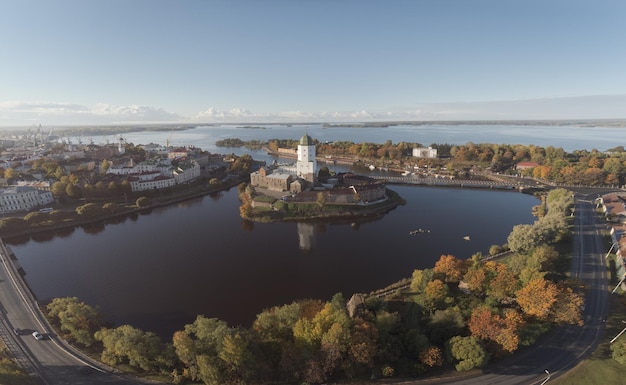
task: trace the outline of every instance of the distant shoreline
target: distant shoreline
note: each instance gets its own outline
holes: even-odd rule
[[[82,125],[53,125],[43,126],[47,130],[53,130],[55,134],[66,134],[70,132],[79,132],[83,135],[104,135],[114,133],[124,134],[122,133],[149,131],[183,131],[198,127],[215,126],[240,126],[245,125],[249,127],[262,128],[262,126],[288,126],[311,125],[320,125],[325,128],[346,127],[391,127],[401,125],[415,126],[434,125],[454,126],[459,125],[507,125],[530,126],[566,126],[589,127],[626,127],[626,119],[547,119],[543,120],[446,120],[438,121],[434,120],[414,121],[365,121],[343,122],[321,122],[317,121],[307,122],[250,122],[196,123],[175,123],[127,124],[106,124],[98,125],[94,124]],[[30,126],[8,126],[0,127],[0,132],[9,133],[26,131],[34,127]]]

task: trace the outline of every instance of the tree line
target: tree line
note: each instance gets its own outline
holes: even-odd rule
[[[425,146],[419,143],[406,142],[392,143],[391,139],[383,143],[340,141],[322,143],[314,139],[317,155],[340,156],[349,156],[372,162],[402,168],[416,165],[421,167],[444,168],[459,173],[475,167],[505,174],[520,174],[560,184],[597,186],[602,185],[626,185],[626,152],[623,146],[617,146],[602,152],[596,149],[567,152],[560,147],[512,144],[493,144],[489,143],[477,144],[470,142],[463,145],[456,145],[445,143],[433,143],[428,146],[437,150],[438,159],[420,159],[411,157],[413,148]],[[296,148],[299,142],[291,139],[272,139],[267,142],[268,148],[273,151],[283,148]],[[258,149],[259,141],[245,142],[238,139],[232,139],[224,142]],[[537,166],[529,169],[517,170],[516,165],[520,162],[537,162]]]
[[[508,249],[512,254],[503,261],[484,261],[480,252],[465,261],[450,255],[442,255],[432,268],[414,271],[408,284],[381,298],[375,295],[363,296],[361,301],[348,301],[339,293],[328,301],[308,299],[266,309],[258,315],[250,327],[228,325],[225,321],[201,315],[174,334],[171,341],[165,342],[153,333],[142,331],[129,325],[103,327],[97,312],[76,298],[56,298],[47,307],[49,316],[66,338],[98,352],[103,362],[113,365],[127,365],[141,372],[158,372],[176,383],[233,384],[280,382],[318,384],[328,381],[426,375],[431,372],[449,368],[463,371],[483,366],[492,361],[512,354],[521,347],[530,345],[554,324],[582,324],[584,289],[580,283],[565,277],[567,254],[560,251],[570,236],[566,223],[553,218],[568,218],[574,200],[567,190],[558,189],[550,192],[542,203],[547,208],[533,211],[541,214],[532,231],[521,225],[515,227],[509,236],[507,245],[493,245],[489,253]]]

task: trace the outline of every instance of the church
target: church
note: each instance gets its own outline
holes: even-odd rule
[[[263,166],[257,171],[250,174],[250,182],[253,187],[260,187],[275,191],[289,191],[293,193],[298,193],[314,186],[316,182],[317,169],[316,152],[315,145],[313,140],[308,134],[300,138],[297,150],[297,159],[295,167],[295,173],[289,169]]]

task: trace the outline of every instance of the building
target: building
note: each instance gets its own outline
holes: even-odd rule
[[[7,213],[24,211],[28,211],[37,208],[41,208],[55,201],[51,192],[41,190],[28,186],[11,186],[0,190],[0,213]]]
[[[174,186],[176,183],[175,179],[171,177],[162,176],[157,170],[152,172],[147,172],[133,175],[128,178],[129,183],[131,187],[132,191],[144,191],[149,190],[162,189]]]
[[[520,162],[516,164],[516,168],[518,171],[522,171],[533,168],[539,166],[539,164],[535,162]]]
[[[261,167],[259,170],[250,174],[251,182],[251,186],[266,188],[269,190],[278,191],[289,191],[291,183],[294,181],[295,177],[291,174],[279,172],[275,172],[271,169],[266,167]]]
[[[315,183],[317,166],[315,145],[312,138],[306,134],[300,139],[297,151],[296,176],[301,178],[311,183]]]
[[[422,148],[424,147],[417,148],[413,148],[412,153],[413,157],[422,158],[426,158],[433,159],[437,158],[437,149],[435,149],[429,146],[428,148]]]
[[[300,139],[297,150],[297,158],[295,170],[290,167],[273,168],[267,167],[263,167],[256,171],[250,174],[250,184],[254,187],[258,187],[267,188],[267,190],[300,192],[304,190],[307,185],[315,185],[317,168],[315,144],[310,136],[306,135]]]

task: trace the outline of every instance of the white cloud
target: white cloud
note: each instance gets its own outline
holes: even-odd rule
[[[184,120],[180,115],[163,110],[165,109],[146,106],[135,105],[125,106],[115,106],[107,104],[98,104],[92,107],[78,104],[52,102],[37,102],[5,101],[0,103],[0,113],[3,125],[16,125],[31,124],[35,122],[51,125],[76,124],[101,124],[124,123],[139,123],[177,121]]]
[[[0,101],[0,126],[27,125],[39,123],[46,125],[111,124],[184,122],[211,123],[260,123],[335,122],[396,121],[493,120],[588,119],[626,119],[626,95],[605,95],[601,96],[567,97],[520,100],[471,102],[426,103],[418,105],[377,110],[365,109],[357,109],[350,111],[303,111],[299,110],[267,113],[258,113],[245,108],[237,107],[226,110],[211,107],[191,117],[185,117],[162,108],[135,104],[122,106],[102,103],[92,106],[71,103],[43,102]]]

